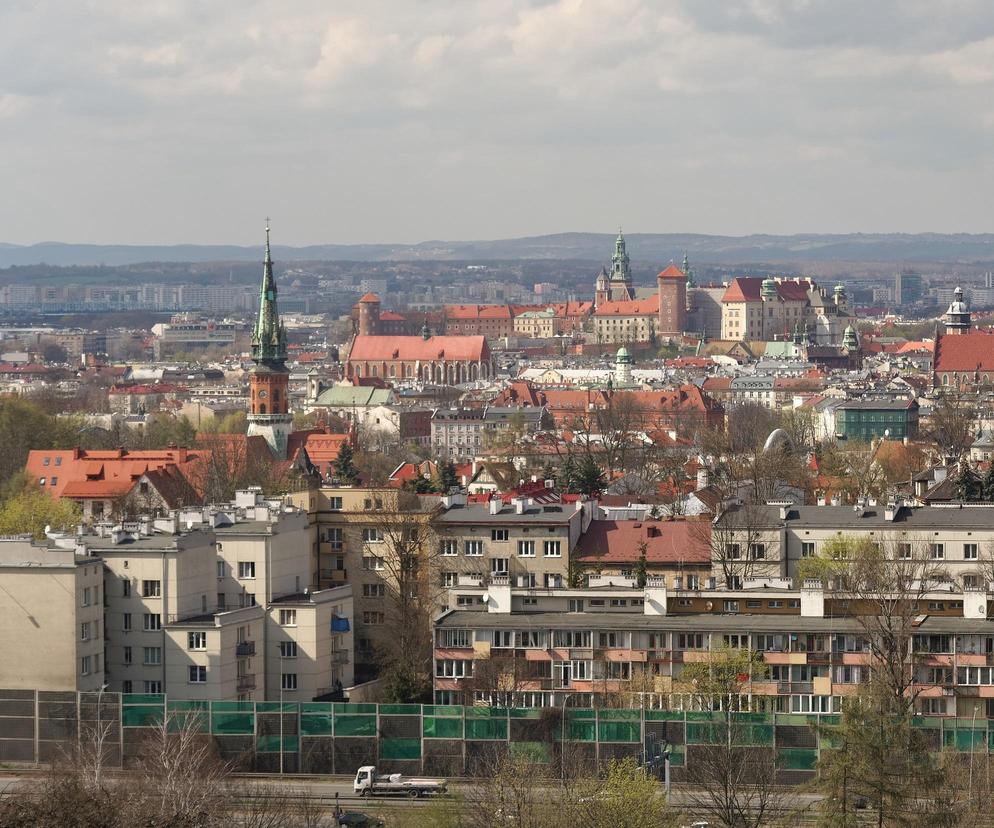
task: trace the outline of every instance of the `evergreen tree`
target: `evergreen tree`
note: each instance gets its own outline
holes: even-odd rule
[[[635,569],[635,577],[639,588],[644,588],[646,584],[648,575],[647,568],[647,542],[643,540],[638,545],[638,550],[639,554]]]
[[[359,481],[359,471],[354,464],[354,456],[352,447],[348,442],[344,442],[341,448],[339,454],[334,463],[335,475],[343,484],[350,485],[356,485]]]
[[[994,462],[991,462],[981,481],[981,492],[983,501],[994,502]]]
[[[451,461],[444,461],[438,465],[439,483],[440,490],[445,493],[451,489],[459,486],[459,482],[454,463]]]
[[[959,472],[954,482],[954,491],[956,499],[967,502],[976,501],[982,497],[982,483],[978,475],[968,463],[964,462],[960,466]]]
[[[565,493],[572,493],[576,491],[577,483],[577,465],[572,455],[568,455],[560,466],[559,472],[555,477],[560,492]]]
[[[590,454],[586,454],[576,473],[576,491],[587,496],[591,496],[600,492],[605,488],[605,474]]]

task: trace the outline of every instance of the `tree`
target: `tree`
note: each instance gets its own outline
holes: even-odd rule
[[[983,492],[982,480],[968,462],[960,462],[957,475],[954,481],[954,495],[956,499],[966,502],[973,502],[981,499]]]
[[[30,485],[6,501],[0,508],[0,535],[11,535],[30,533],[35,539],[43,539],[47,528],[57,531],[73,531],[78,525],[82,517],[81,509],[75,502],[52,497],[48,493]]]
[[[343,485],[356,485],[359,481],[359,472],[354,463],[353,449],[349,443],[345,442],[341,447],[337,458],[334,463],[335,475]]]
[[[644,588],[646,584],[648,576],[647,567],[647,553],[648,545],[646,541],[642,540],[637,544],[638,556],[635,569],[635,576],[637,584],[639,588]]]
[[[994,462],[989,464],[981,482],[980,490],[982,498],[985,502],[994,502]]]
[[[69,359],[68,353],[64,347],[56,343],[49,343],[44,346],[42,350],[42,357],[45,363],[67,363]]]
[[[922,430],[924,436],[933,442],[946,462],[953,463],[960,459],[967,451],[974,440],[976,415],[974,404],[966,399],[942,393],[936,399]]]
[[[773,507],[723,498],[717,508],[717,513],[711,522],[703,518],[691,521],[688,528],[691,541],[700,549],[709,549],[714,568],[720,570],[721,577],[725,585],[741,585],[747,579],[766,571],[765,556],[766,545],[775,540],[775,525],[769,513]]]
[[[582,778],[568,792],[563,805],[563,824],[588,828],[661,828],[678,824],[676,814],[660,794],[659,783],[630,757],[609,760],[602,777],[596,779]]]
[[[743,691],[750,681],[767,677],[768,669],[761,654],[748,649],[734,649],[726,646],[710,650],[707,661],[685,664],[680,683],[691,685],[701,710],[722,710],[707,723],[704,743],[688,753],[686,779],[690,786],[685,794],[694,811],[727,828],[759,828],[768,824],[772,817],[783,819],[790,804],[790,797],[777,783],[776,751],[771,741],[743,715]]]
[[[439,484],[439,489],[444,493],[450,492],[450,490],[459,486],[459,482],[454,463],[450,460],[444,460],[438,464]]]
[[[604,473],[593,458],[592,454],[586,453],[577,470],[576,489],[578,493],[583,494],[589,497],[599,493],[605,488],[606,483]]]
[[[562,493],[572,493],[577,490],[578,478],[578,471],[576,462],[572,454],[567,454],[565,458],[560,465],[558,474],[556,476],[557,486]]]

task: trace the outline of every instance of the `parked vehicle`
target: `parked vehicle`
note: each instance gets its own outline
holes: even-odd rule
[[[380,828],[384,825],[384,821],[361,812],[349,812],[340,813],[337,817],[337,825],[341,828]]]
[[[376,772],[375,766],[363,766],[358,769],[354,782],[354,792],[365,797],[377,795],[404,794],[412,798],[430,794],[444,794],[447,789],[447,783],[445,779],[408,777],[398,773],[381,775]]]

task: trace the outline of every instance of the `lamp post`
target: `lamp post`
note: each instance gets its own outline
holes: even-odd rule
[[[564,695],[562,703],[561,738],[561,755],[560,759],[561,771],[561,780],[563,785],[565,785],[566,768],[565,763],[565,752],[566,712],[567,701],[574,695],[569,693]]]
[[[284,656],[283,651],[283,643],[278,641],[277,645],[279,649],[279,680],[280,686],[279,709],[279,720],[280,724],[279,731],[279,739],[280,743],[279,750],[279,772],[282,778],[284,771],[284,726],[283,717],[284,713],[283,709],[284,701],[284,686],[282,668]]]

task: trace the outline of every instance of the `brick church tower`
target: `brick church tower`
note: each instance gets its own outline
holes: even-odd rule
[[[258,318],[252,334],[251,354],[254,364],[250,376],[250,407],[247,434],[264,436],[277,459],[286,459],[288,438],[292,428],[293,416],[289,409],[288,389],[289,371],[285,364],[287,357],[286,333],[278,314],[277,293],[270,248],[269,228],[267,219],[264,267]]]
[[[687,322],[686,314],[687,308],[687,274],[672,263],[657,275],[659,302],[657,333],[663,336],[681,335],[685,331]]]

